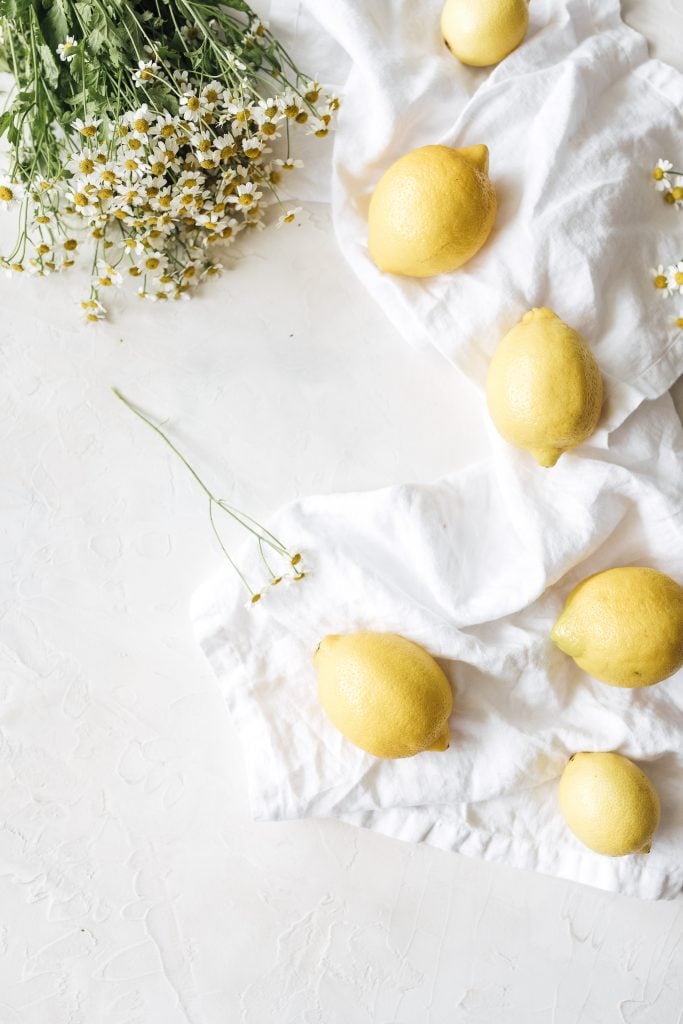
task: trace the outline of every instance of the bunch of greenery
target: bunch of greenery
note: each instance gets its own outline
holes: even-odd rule
[[[82,305],[86,320],[104,317],[103,294],[129,276],[135,279],[140,296],[157,300],[185,297],[199,282],[222,269],[212,254],[216,243],[229,244],[246,228],[263,227],[267,206],[280,202],[277,189],[284,175],[302,164],[289,151],[296,130],[323,137],[328,133],[338,100],[323,94],[320,84],[302,73],[249,6],[240,0],[219,3],[201,0],[0,0],[0,66],[12,74],[16,87],[0,120],[0,132],[9,142],[9,167],[0,182],[0,204],[19,209],[19,236],[2,263],[11,274],[29,270],[42,275],[74,265],[85,235],[90,241],[91,289]],[[298,213],[281,205],[280,223],[292,223]]]

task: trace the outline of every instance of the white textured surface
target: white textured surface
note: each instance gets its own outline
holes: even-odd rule
[[[327,821],[253,825],[248,817],[238,739],[227,720],[214,680],[194,644],[185,612],[190,592],[218,564],[201,495],[159,444],[107,392],[114,383],[158,417],[170,416],[169,429],[225,496],[261,515],[295,494],[430,479],[486,454],[483,412],[478,395],[436,355],[412,352],[401,343],[340,261],[323,208],[314,208],[308,225],[253,239],[251,256],[200,301],[166,310],[139,304],[99,331],[71,327],[79,280],[2,282],[0,430],[3,469],[0,602],[0,1024],[427,1024],[679,1024],[683,999],[683,902],[645,904],[392,841]],[[683,21],[672,1],[630,3],[627,20],[658,40],[658,55],[673,60]]]

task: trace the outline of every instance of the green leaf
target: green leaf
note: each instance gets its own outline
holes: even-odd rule
[[[26,16],[32,7],[32,0],[0,0],[0,16],[15,19],[19,19]]]
[[[58,85],[59,77],[59,69],[55,59],[53,53],[45,43],[39,45],[38,50],[47,83],[51,88],[56,89]]]
[[[39,14],[39,19],[41,30],[46,41],[53,51],[56,51],[57,46],[64,41],[69,33],[69,23],[67,15],[67,6],[64,0],[41,0],[44,11],[42,18]]]
[[[5,134],[11,125],[13,121],[13,114],[11,110],[5,110],[0,117],[0,137]]]

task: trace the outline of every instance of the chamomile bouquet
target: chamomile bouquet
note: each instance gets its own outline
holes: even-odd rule
[[[106,316],[106,293],[131,278],[140,296],[157,301],[188,297],[198,284],[222,270],[217,254],[244,230],[262,228],[269,219],[291,224],[299,213],[281,202],[279,192],[284,177],[301,165],[293,150],[297,132],[326,137],[339,101],[299,69],[264,24],[242,0],[219,3],[203,0],[0,0],[0,64],[16,83],[0,122],[9,150],[6,174],[0,178],[0,205],[16,209],[19,227],[15,243],[1,260],[8,274],[48,274],[87,260],[91,285],[81,304],[85,318],[93,322]],[[267,214],[271,205],[279,203],[278,217]]]

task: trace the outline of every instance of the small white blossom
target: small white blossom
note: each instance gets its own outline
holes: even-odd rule
[[[103,319],[106,315],[105,307],[98,301],[93,299],[80,302],[81,311],[86,322],[95,322]]]
[[[275,228],[280,228],[287,224],[291,224],[297,220],[297,216],[301,211],[302,207],[296,207],[288,210],[279,217]]]
[[[23,201],[25,194],[25,188],[21,183],[14,181],[9,176],[2,176],[0,179],[0,208],[7,210],[19,203]]]
[[[156,62],[150,60],[148,61],[139,61],[137,69],[133,72],[133,80],[136,86],[140,87],[144,87],[157,78],[160,68]]]
[[[659,264],[657,267],[651,268],[651,272],[654,286],[659,292],[662,297],[665,298],[670,294],[670,287],[668,274],[663,265]]]
[[[262,193],[252,181],[245,184],[238,185],[236,190],[237,194],[236,202],[240,205],[246,207],[250,207],[262,197]]]
[[[670,265],[667,269],[667,282],[669,293],[679,292],[683,295],[683,261],[679,261],[676,265]]]
[[[97,267],[98,282],[102,287],[113,286],[119,286],[122,282],[122,277],[117,269],[103,260],[98,260]]]
[[[652,175],[657,191],[668,191],[672,188],[668,173],[673,167],[672,163],[665,159],[659,159],[656,164],[654,169]]]
[[[94,138],[97,134],[97,130],[102,123],[101,119],[88,116],[84,119],[78,118],[72,122],[72,128],[82,136],[86,138]]]
[[[58,44],[56,52],[62,62],[71,63],[75,57],[78,44],[73,36],[68,35],[63,43]]]

